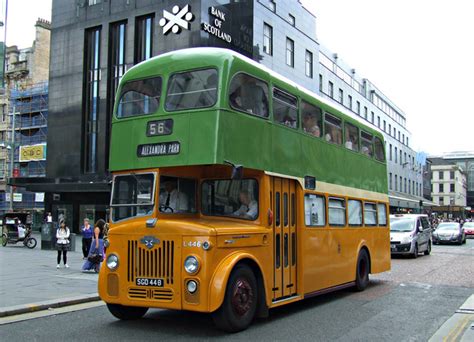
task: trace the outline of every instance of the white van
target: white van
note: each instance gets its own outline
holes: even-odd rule
[[[393,215],[390,215],[390,232],[391,254],[408,254],[415,258],[417,257],[420,252],[424,252],[425,255],[429,255],[431,251],[432,241],[432,230],[427,215],[421,214],[397,214]]]

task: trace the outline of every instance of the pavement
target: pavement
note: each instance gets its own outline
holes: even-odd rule
[[[82,273],[81,269],[84,262],[82,252],[82,240],[81,236],[76,236],[75,251],[67,252],[67,261],[70,268],[66,269],[62,263],[60,269],[56,269],[57,261],[57,250],[41,250],[41,234],[33,233],[39,244],[33,249],[29,249],[21,243],[15,245],[9,244],[5,247],[0,247],[0,317],[14,315],[92,301],[100,300],[97,289],[98,273]]]
[[[97,291],[98,273],[82,273],[81,269],[84,261],[82,254],[82,240],[80,236],[76,236],[75,251],[68,251],[68,263],[70,268],[66,269],[62,264],[60,269],[56,268],[57,251],[53,250],[41,250],[41,235],[34,233],[38,243],[35,249],[28,249],[21,244],[0,247],[0,318],[73,305],[83,303],[100,301]],[[474,341],[474,294],[439,328],[429,341]]]

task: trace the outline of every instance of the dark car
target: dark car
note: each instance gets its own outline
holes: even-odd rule
[[[440,223],[435,231],[432,235],[432,239],[434,244],[445,243],[454,243],[461,244],[466,243],[466,237],[463,229],[459,223],[455,222],[444,222]]]

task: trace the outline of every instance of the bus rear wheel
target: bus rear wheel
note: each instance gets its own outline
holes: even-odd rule
[[[142,307],[124,306],[119,304],[111,304],[107,303],[107,307],[111,314],[117,318],[123,320],[133,320],[141,318],[145,315],[148,310],[148,308]]]
[[[257,305],[257,284],[255,276],[251,269],[245,265],[238,265],[232,272],[227,285],[223,303],[219,309],[213,313],[213,318],[214,322],[218,328],[227,332],[236,332],[244,330],[251,324],[255,316]]]
[[[355,289],[358,291],[363,291],[368,286],[369,282],[369,271],[370,267],[369,258],[366,250],[362,249],[359,253],[356,269],[356,274]]]

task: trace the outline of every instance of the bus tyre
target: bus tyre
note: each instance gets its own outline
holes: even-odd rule
[[[148,310],[148,308],[142,307],[124,306],[119,304],[111,304],[107,303],[107,307],[111,314],[117,318],[123,320],[133,320],[141,318],[145,315]]]
[[[255,316],[257,305],[257,284],[255,276],[251,269],[245,265],[238,265],[232,272],[229,278],[227,285],[223,303],[219,309],[213,313],[213,318],[214,322],[219,329],[228,332],[236,332],[244,330],[251,324]]]
[[[7,234],[2,234],[2,246],[6,246],[8,241],[8,238]]]
[[[357,291],[363,291],[368,286],[369,280],[369,271],[370,267],[369,258],[366,250],[362,249],[359,253],[356,270],[356,276],[355,287]]]

